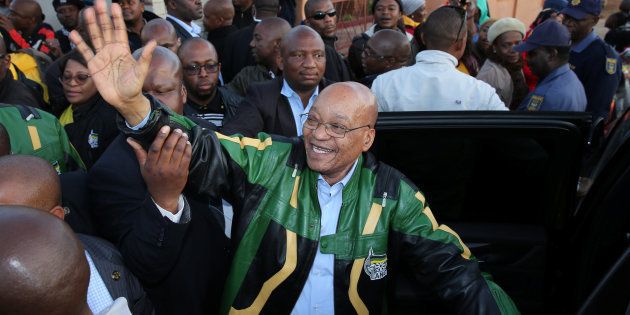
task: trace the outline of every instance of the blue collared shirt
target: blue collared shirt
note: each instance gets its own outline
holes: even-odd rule
[[[192,23],[188,24],[175,17],[171,15],[167,14],[167,17],[171,18],[174,21],[183,28],[193,37],[200,37],[201,29],[201,27],[196,24],[194,23],[196,22],[190,22]]]
[[[318,245],[318,250],[315,257],[314,262],[302,291],[292,312],[293,315],[316,314],[334,314],[334,254],[322,254]],[[342,190],[351,178],[356,168],[358,161],[357,159],[348,173],[342,180],[331,186],[319,174],[317,186],[318,198],[321,211],[321,225],[320,236],[335,234],[343,198]]]
[[[518,110],[527,111],[585,111],[587,103],[584,87],[576,75],[570,68],[568,63],[550,72],[543,80],[538,83],[536,87],[523,101],[518,108]]]
[[[594,31],[591,31],[587,36],[578,43],[576,43],[571,47],[571,51],[575,52],[580,53],[585,49],[594,41],[598,38]]]
[[[300,97],[289,85],[287,81],[283,79],[283,85],[281,90],[281,94],[287,98],[289,102],[292,112],[294,120],[296,126],[297,136],[302,136],[302,122],[299,116],[303,114],[309,112],[319,92],[319,87],[317,86],[314,91],[308,102],[307,106],[305,108]]]

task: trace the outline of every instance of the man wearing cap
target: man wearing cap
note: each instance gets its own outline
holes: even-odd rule
[[[82,0],[54,0],[53,5],[58,19],[62,26],[61,29],[55,32],[55,36],[59,42],[62,53],[66,54],[75,47],[69,40],[68,37],[71,31],[75,29],[78,23],[79,11],[85,6]]]
[[[611,102],[621,79],[621,66],[619,58],[615,50],[597,36],[592,28],[597,24],[601,10],[601,0],[572,0],[566,8],[561,11],[565,17],[563,22],[571,34],[572,43],[569,63],[582,83],[586,92],[587,104],[586,110],[592,113],[595,118],[600,117],[607,118]]]
[[[535,89],[525,99],[517,109],[524,111],[585,111],[587,102],[584,88],[576,75],[570,68],[568,63],[570,53],[571,37],[569,31],[556,20],[550,19],[536,27],[530,37],[523,43],[514,47],[517,52],[527,52],[527,61],[533,73],[539,77],[539,81]]]

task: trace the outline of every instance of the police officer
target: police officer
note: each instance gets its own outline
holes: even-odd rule
[[[593,28],[598,22],[601,11],[601,0],[572,0],[566,8],[561,11],[565,18],[563,24],[570,30],[572,43],[570,61],[571,67],[575,72],[583,85],[587,96],[587,111],[591,112],[595,118],[600,117],[607,118],[611,102],[622,77],[620,60],[616,52],[593,32]]]
[[[539,77],[539,81],[535,89],[526,97],[517,110],[536,111],[585,111],[587,104],[586,96],[582,84],[576,75],[570,68],[568,63],[569,59],[571,43],[569,30],[554,19],[549,19],[535,28],[529,38],[524,42],[514,47],[514,51],[527,52],[527,62],[533,73]]]

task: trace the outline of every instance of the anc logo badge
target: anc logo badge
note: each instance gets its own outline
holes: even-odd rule
[[[606,72],[611,75],[612,75],[616,72],[617,68],[617,60],[614,58],[607,58],[606,61]]]
[[[378,255],[374,255],[373,248],[370,248],[368,256],[364,263],[364,269],[365,273],[369,276],[371,280],[379,280],[383,278],[387,275],[387,254]]]
[[[99,144],[99,134],[94,132],[92,129],[88,137],[88,143],[92,149],[94,149],[98,148]]]
[[[527,106],[527,110],[530,111],[538,111],[543,102],[544,98],[545,97],[541,96],[533,95],[530,100]]]

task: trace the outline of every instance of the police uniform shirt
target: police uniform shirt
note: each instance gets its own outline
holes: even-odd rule
[[[571,68],[576,74],[582,83],[587,97],[587,106],[586,110],[592,113],[596,117],[607,117],[612,100],[621,79],[621,63],[616,52],[592,31],[586,38],[572,46],[569,61]]]
[[[543,80],[539,82],[534,91],[528,94],[517,110],[526,111],[585,111],[587,103],[585,92],[581,82],[576,75],[567,64],[557,68],[547,75]]]

